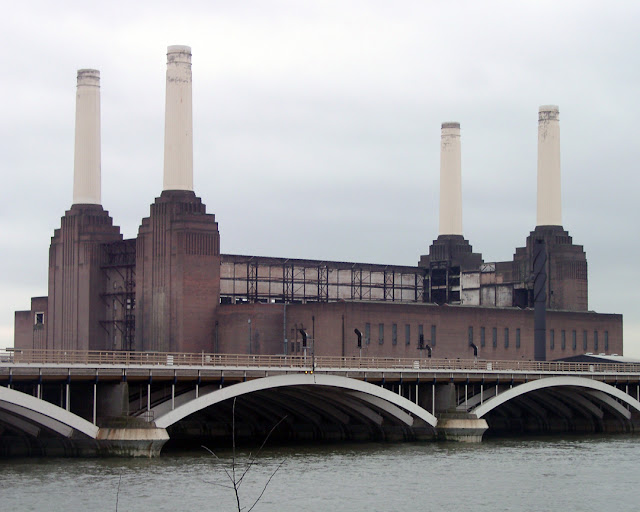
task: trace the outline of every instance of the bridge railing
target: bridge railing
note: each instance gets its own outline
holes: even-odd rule
[[[612,373],[640,373],[640,363],[595,363],[488,360],[479,359],[475,360],[422,358],[356,357],[322,356],[317,357],[292,355],[258,355],[236,354],[144,352],[22,349],[9,349],[0,352],[0,363],[47,365],[109,365],[128,366],[132,365],[222,367],[263,368],[279,369],[286,368],[305,370],[370,370],[399,371],[414,370],[419,371],[432,370],[510,372],[569,372]]]

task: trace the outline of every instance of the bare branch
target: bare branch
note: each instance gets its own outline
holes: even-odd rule
[[[239,493],[240,486],[244,478],[255,463],[266,443],[277,427],[288,417],[286,415],[273,426],[255,454],[249,453],[249,459],[239,479],[237,476],[236,467],[238,464],[236,458],[235,416],[236,399],[234,397],[232,411],[232,465],[230,473],[224,466],[223,469],[231,483],[230,486],[214,482],[209,482],[215,485],[229,489],[233,489],[236,499],[236,504],[238,512],[243,512],[246,507],[241,507],[241,503]],[[246,512],[251,512],[263,496],[271,480],[286,461],[283,460],[270,475],[258,497]],[[216,454],[206,446],[200,445],[203,448],[218,460],[220,460]]]
[[[242,484],[241,483],[247,473],[255,463],[257,457],[259,456],[268,440],[277,427],[288,417],[286,415],[278,421],[271,429],[263,441],[263,442],[254,456],[250,460],[245,470],[239,479],[238,484]]]
[[[116,500],[115,512],[118,512],[118,508],[119,496],[121,484],[122,475],[122,471],[121,471],[119,476],[119,480],[117,489]]]
[[[232,478],[231,474],[227,471],[227,469],[223,467],[223,469],[227,476],[234,486],[235,488],[235,479],[234,481],[235,475]],[[220,460],[218,456],[211,450],[207,447],[203,445],[200,446],[203,448],[216,458],[218,460]]]
[[[239,485],[236,479],[236,473],[235,469],[236,465],[236,450],[235,427],[235,409],[237,397],[234,397],[233,401],[232,412],[232,443],[233,449],[232,462],[233,484],[238,512],[242,511],[239,494]]]
[[[248,510],[247,512],[251,512],[256,505],[262,497],[266,490],[270,482],[277,472],[281,467],[284,463],[286,461],[282,460],[279,464],[266,482],[262,491],[253,504]]]

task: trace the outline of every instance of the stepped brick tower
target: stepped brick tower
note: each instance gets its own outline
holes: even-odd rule
[[[105,287],[105,276],[101,269],[105,242],[112,242],[122,239],[119,228],[114,226],[111,218],[101,205],[100,91],[99,85],[100,76],[97,70],[84,69],[78,71],[77,81],[73,205],[61,220],[61,227],[56,229],[51,241],[49,260],[48,313],[46,347],[33,347],[42,348],[74,350],[103,349],[107,346],[106,333],[99,323],[105,318],[105,302],[100,299]]]
[[[429,254],[421,256],[419,266],[430,269],[429,290],[425,290],[425,295],[430,302],[447,303],[460,301],[460,272],[464,270],[476,270],[482,262],[481,254],[473,253],[472,247],[462,234],[462,207],[460,123],[454,122],[442,123],[441,132],[440,191],[439,226],[439,235],[430,247]]]
[[[139,229],[136,248],[136,323],[135,350],[189,352],[212,351],[214,342],[215,316],[220,294],[220,250],[218,226],[214,215],[206,213],[206,207],[193,191],[192,95],[191,50],[188,46],[169,46],[167,56],[164,173],[163,191],[151,206],[150,217],[143,219]]]
[[[547,305],[548,309],[561,310],[588,311],[587,265],[586,256],[582,246],[573,244],[572,238],[562,225],[559,110],[557,106],[546,106],[539,107],[538,138],[538,180],[537,203],[537,225],[527,238],[526,247],[516,249],[514,263],[524,281],[530,279],[533,267],[535,240],[545,240],[547,260],[546,274],[547,278],[546,288]]]

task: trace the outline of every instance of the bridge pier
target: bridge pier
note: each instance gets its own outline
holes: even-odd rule
[[[155,457],[159,456],[162,448],[170,438],[165,428],[119,428],[101,427],[97,436],[98,448],[101,455],[109,456],[132,457]]]
[[[456,410],[458,397],[456,387],[454,383],[437,386],[435,393],[435,404],[436,414],[438,421],[436,428],[437,436],[439,440],[475,443],[481,442],[484,432],[488,429],[488,425],[485,419],[479,419],[476,415],[465,412]]]
[[[475,415],[462,412],[448,412],[438,415],[438,423],[436,429],[439,440],[473,443],[481,443],[484,432],[488,429],[488,425],[485,419],[476,417]]]

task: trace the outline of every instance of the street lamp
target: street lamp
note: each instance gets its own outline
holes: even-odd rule
[[[359,350],[359,357],[361,360],[362,346],[362,334],[360,330],[356,328],[353,330],[357,337],[357,346]]]
[[[307,341],[308,337],[307,332],[303,329],[299,329],[299,331],[302,336],[302,342],[304,358],[304,363],[306,366],[307,346]]]
[[[428,351],[428,358],[432,358],[432,349],[430,345],[429,344],[425,344],[424,335],[420,333],[418,344],[418,348],[420,352],[420,358],[422,358],[422,350],[425,349]]]
[[[478,350],[478,348],[473,342],[469,342],[469,346],[474,349],[474,362],[477,362]]]

